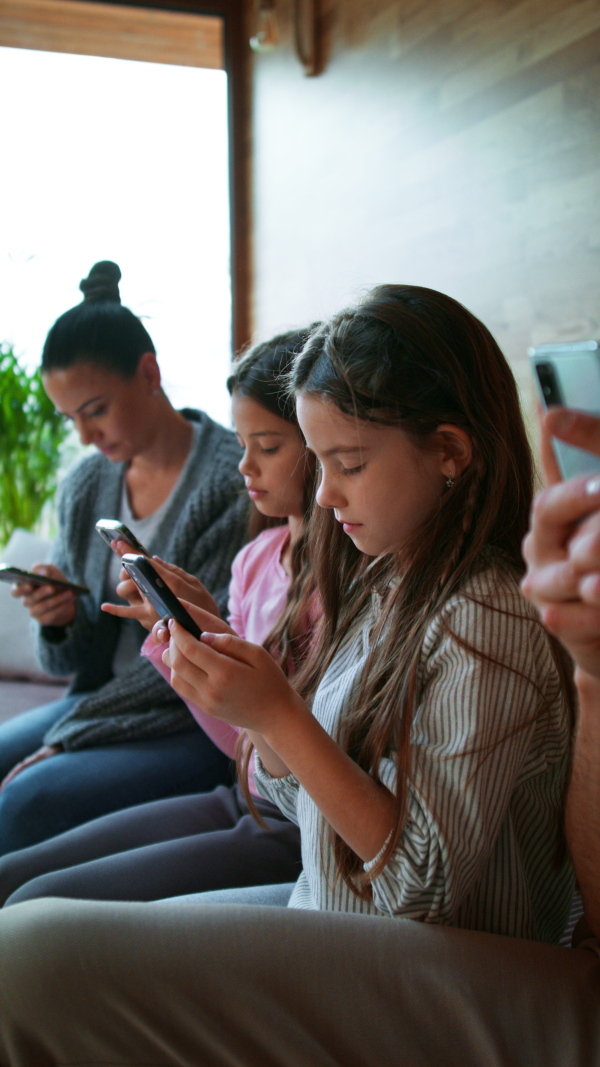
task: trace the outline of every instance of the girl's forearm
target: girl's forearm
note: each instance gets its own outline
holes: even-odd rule
[[[272,777],[283,777],[289,774],[290,770],[271,747],[267,743],[262,735],[255,731],[247,730],[247,734],[254,745],[258,753],[265,768]]]
[[[568,841],[582,894],[587,918],[596,936],[600,937],[600,680],[578,670],[576,676],[580,707],[574,750],[572,771],[567,800],[566,824]]]
[[[263,739],[281,762],[298,780],[319,808],[325,818],[365,863],[374,858],[385,842],[393,826],[394,812],[394,798],[387,788],[377,783],[348,756],[321,726],[300,698],[294,714],[277,716]]]

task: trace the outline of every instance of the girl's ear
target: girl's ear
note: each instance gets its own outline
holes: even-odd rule
[[[440,424],[435,431],[440,443],[441,472],[445,477],[454,479],[464,471],[471,463],[473,452],[472,440],[469,434],[461,428],[452,424]]]

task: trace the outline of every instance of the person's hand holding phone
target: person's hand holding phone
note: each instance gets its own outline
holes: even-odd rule
[[[199,580],[175,565],[167,563],[155,555],[151,561],[154,568],[165,581],[178,599],[191,602],[211,615],[219,617],[219,612],[215,600]],[[120,581],[117,587],[117,594],[128,601],[128,606],[108,603],[102,603],[102,610],[122,618],[133,618],[140,622],[146,629],[151,630],[159,620],[159,616],[124,569],[120,573]],[[124,541],[113,542],[113,548],[121,557],[131,551],[131,547]]]
[[[571,479],[565,482],[556,481],[556,469],[547,463],[545,473],[550,486],[537,496],[532,512],[531,527],[522,547],[528,570],[521,586],[524,594],[537,606],[544,624],[567,648],[581,670],[600,680],[600,475],[592,474]],[[543,419],[543,432],[600,457],[600,418],[584,413],[554,407]]]
[[[220,612],[215,600],[206,588],[198,578],[186,572],[181,568],[165,561],[157,556],[152,556],[152,564],[178,598],[192,604],[213,616],[220,618]]]
[[[127,604],[116,604],[109,602],[101,603],[101,611],[126,619],[135,619],[149,632],[160,618],[147,599],[143,596],[136,584],[123,567],[119,575],[120,580],[116,587],[117,595],[128,602]],[[127,554],[131,547],[124,542],[118,542],[119,548],[114,547],[120,556]],[[118,543],[114,542],[113,547]]]
[[[14,597],[20,598],[32,617],[42,626],[60,627],[69,625],[74,620],[76,611],[76,595],[71,589],[66,590],[47,584],[36,586],[29,583],[22,583],[14,586],[11,592]],[[55,565],[47,564],[36,564],[31,568],[32,572],[67,581],[66,577]]]
[[[171,670],[171,685],[182,698],[203,708],[208,714],[239,727],[262,734],[275,719],[289,715],[293,718],[300,710],[303,715],[310,714],[305,704],[292,687],[281,668],[263,647],[239,638],[226,623],[189,603],[183,605],[203,632],[200,640],[195,638],[173,619],[168,621],[169,645],[162,654],[163,661]]]
[[[228,624],[224,622],[218,614],[212,613],[200,607],[182,599],[182,604],[202,631],[207,630],[212,633],[238,636]],[[168,625],[169,617],[159,619],[151,631],[156,644],[169,645],[171,640],[171,636]],[[167,647],[163,654],[163,662],[170,667],[169,650]]]

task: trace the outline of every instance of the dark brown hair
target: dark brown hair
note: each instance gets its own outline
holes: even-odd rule
[[[251,348],[234,364],[226,385],[231,394],[251,398],[267,410],[295,426],[300,437],[294,401],[288,392],[288,377],[295,357],[311,335],[314,326],[303,330],[289,331]],[[305,528],[293,547],[291,561],[291,578],[285,609],[264,642],[264,647],[273,654],[289,676],[293,675],[305,660],[311,638],[308,626],[311,605],[314,601],[315,584],[312,572]],[[251,811],[261,823],[247,786],[248,766],[253,747],[242,733],[238,747],[238,777]],[[304,503],[304,516],[307,520],[313,505],[315,482],[315,458],[306,450],[305,454]],[[253,538],[266,528],[282,524],[286,519],[267,519],[253,504],[249,524],[248,537]]]
[[[434,446],[437,427],[445,423],[462,428],[472,440],[472,459],[400,556],[394,553],[371,562],[356,549],[330,511],[315,507],[310,530],[315,575],[324,614],[319,643],[297,680],[297,687],[309,701],[349,627],[364,614],[374,588],[382,594],[382,611],[370,637],[371,650],[353,709],[346,714],[337,739],[346,752],[377,781],[381,758],[396,752],[398,769],[394,827],[377,862],[367,876],[358,855],[332,830],[338,872],[358,896],[370,898],[372,881],[381,873],[397,845],[405,820],[407,785],[411,772],[410,728],[419,700],[419,664],[425,630],[444,602],[492,559],[518,579],[524,571],[520,545],[527,529],[533,490],[533,465],[514,378],[508,364],[488,329],[458,302],[432,289],[388,284],[374,289],[359,305],[339,313],[314,332],[296,360],[291,378],[293,393],[321,397],[356,419],[401,427],[412,442],[421,449]],[[570,689],[564,651],[553,642],[555,658],[565,686]]]
[[[84,295],[83,301],[60,316],[49,331],[43,349],[41,369],[44,374],[80,363],[88,362],[99,366],[110,373],[116,373],[128,379],[135,375],[141,357],[147,352],[155,353],[155,347],[142,322],[128,309],[122,306],[119,293],[120,269],[113,261],[101,261],[92,267],[87,278],[82,280],[79,287]]]

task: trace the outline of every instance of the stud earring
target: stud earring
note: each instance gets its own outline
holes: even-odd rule
[[[453,488],[455,483],[454,478],[450,477],[448,477],[445,484],[446,484],[446,487],[449,491],[449,489]]]

